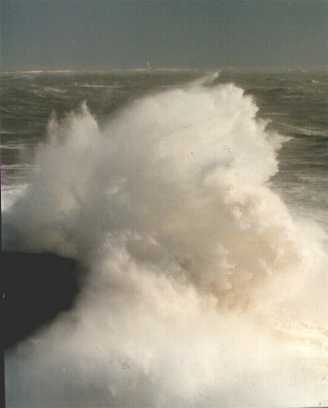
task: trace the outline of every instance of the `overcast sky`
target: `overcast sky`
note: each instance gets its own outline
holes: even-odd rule
[[[231,65],[328,65],[328,0],[1,0],[2,69],[102,67],[143,67],[148,60],[154,66],[212,67]]]

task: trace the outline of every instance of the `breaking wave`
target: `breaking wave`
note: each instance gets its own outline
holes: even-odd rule
[[[38,167],[26,191],[7,212],[8,222],[14,226],[20,247],[30,251],[46,250],[78,258],[90,271],[76,308],[34,339],[39,344],[23,357],[18,352],[10,356],[31,390],[45,389],[44,395],[38,391],[40,406],[58,406],[60,401],[75,401],[82,407],[98,405],[114,407],[195,407],[280,406],[315,403],[326,398],[328,379],[324,375],[328,361],[328,342],[321,324],[328,308],[324,301],[328,282],[323,272],[326,263],[323,244],[324,234],[318,226],[295,218],[279,196],[270,186],[270,180],[278,171],[277,153],[284,141],[281,136],[267,130],[266,123],[257,117],[257,108],[252,98],[232,84],[214,84],[210,77],[185,86],[146,96],[129,104],[106,123],[99,124],[85,104],[61,121],[51,117],[48,129],[48,141],[37,149],[36,162]],[[11,398],[15,400],[21,392],[14,385]]]

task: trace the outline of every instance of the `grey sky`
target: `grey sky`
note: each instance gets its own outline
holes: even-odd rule
[[[2,69],[13,68],[127,67],[141,67],[149,60],[153,66],[185,66],[208,67],[227,65],[321,65],[328,64],[328,0],[55,0],[0,0],[1,5]]]

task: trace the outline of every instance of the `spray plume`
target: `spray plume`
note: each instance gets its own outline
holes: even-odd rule
[[[31,390],[42,388],[48,390],[43,394],[28,396],[18,386],[13,386],[11,399],[33,400],[33,406],[57,406],[61,402],[73,401],[87,407],[95,404],[113,407],[192,407],[282,406],[312,403],[326,398],[327,380],[324,376],[328,346],[319,316],[314,326],[303,323],[316,313],[308,307],[314,295],[322,307],[322,316],[327,311],[322,294],[328,282],[321,276],[326,262],[323,247],[323,233],[318,227],[295,219],[283,201],[270,187],[270,178],[278,172],[277,153],[284,140],[280,135],[268,131],[266,122],[259,120],[254,100],[233,84],[216,85],[206,78],[186,86],[147,96],[131,103],[101,127],[85,105],[59,123],[54,116],[49,122],[47,143],[39,146],[36,158],[38,168],[25,192],[7,212],[9,223],[14,225],[20,247],[30,251],[46,250],[78,259],[90,272],[76,308],[34,339],[37,344],[28,343],[10,357],[12,366],[20,369]]]

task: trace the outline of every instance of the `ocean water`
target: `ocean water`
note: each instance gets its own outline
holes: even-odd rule
[[[303,71],[275,72],[228,71],[209,73],[194,70],[81,72],[25,72],[0,74],[1,153],[1,178],[4,245],[8,250],[20,242],[19,250],[48,251],[78,259],[90,271],[76,307],[6,355],[7,399],[8,407],[183,407],[298,406],[325,404],[328,400],[327,250],[328,218],[328,72]],[[14,240],[9,231],[15,230]]]

